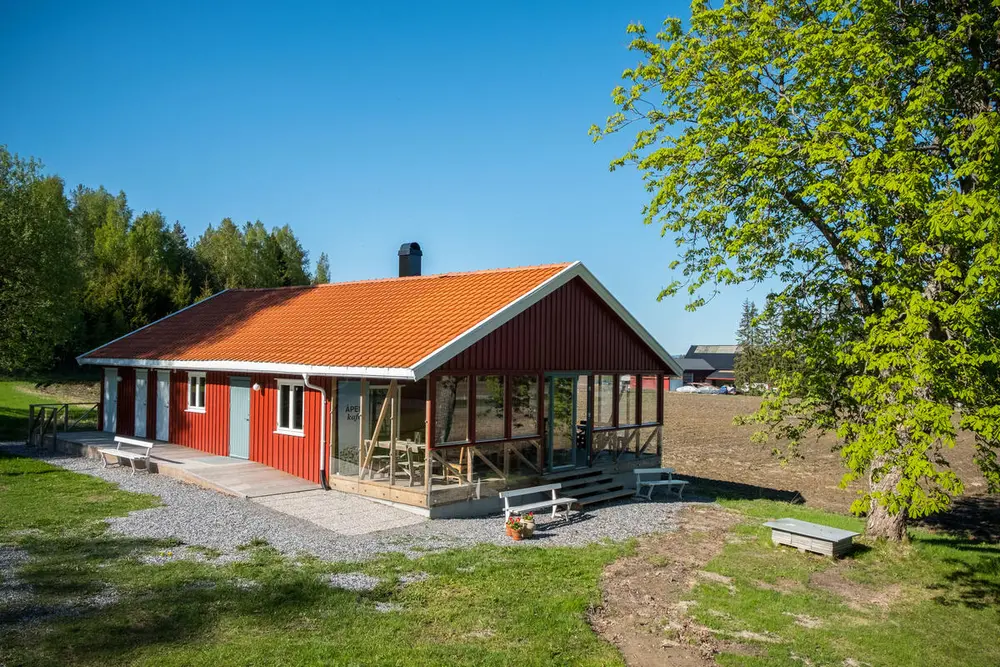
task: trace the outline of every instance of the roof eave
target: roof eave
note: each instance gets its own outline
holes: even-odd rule
[[[82,365],[90,365],[143,368],[149,369],[214,371],[238,373],[259,373],[299,375],[304,373],[311,375],[397,380],[415,380],[412,369],[406,368],[383,367],[326,366],[319,365],[223,360],[175,360],[153,359],[97,358],[90,357],[77,360]]]

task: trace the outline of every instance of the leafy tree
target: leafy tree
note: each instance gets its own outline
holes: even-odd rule
[[[313,280],[313,284],[324,284],[329,283],[329,260],[326,252],[322,253],[317,261],[315,274]]]
[[[636,164],[652,196],[643,217],[677,238],[682,278],[662,293],[671,296],[686,288],[696,309],[714,288],[778,276],[787,287],[769,296],[765,311],[780,321],[778,335],[788,363],[755,420],[774,437],[787,439],[790,452],[810,429],[836,430],[847,471],[844,484],[861,477],[868,483],[852,509],[868,515],[868,534],[901,540],[907,519],[946,509],[964,485],[941,456],[955,443],[957,426],[975,433],[978,462],[992,490],[999,490],[1000,399],[998,395],[1000,252],[1000,6],[988,0],[889,3],[876,0],[728,0],[718,9],[696,0],[688,30],[672,18],[652,37],[640,24],[628,27],[641,62],[623,73],[627,84],[612,93],[619,111],[593,132],[597,139],[639,124],[634,143],[611,167]]]
[[[41,163],[23,159],[0,145],[0,246],[3,250],[3,259],[0,263],[0,370],[7,372],[34,370],[49,367],[55,359],[59,348],[69,342],[78,317],[79,267],[77,261],[77,239],[69,218],[69,203],[64,195],[63,182],[58,177],[41,175]]]

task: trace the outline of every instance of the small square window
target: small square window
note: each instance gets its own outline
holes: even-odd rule
[[[206,375],[202,372],[188,372],[188,379],[187,404],[187,411],[200,412],[205,412],[206,382]]]
[[[302,381],[290,380],[278,380],[277,421],[277,432],[296,435],[303,435],[304,427],[304,385]]]

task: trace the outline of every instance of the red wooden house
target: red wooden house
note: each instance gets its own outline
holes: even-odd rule
[[[407,243],[400,252],[400,278],[301,287],[227,290],[78,357],[78,363],[105,367],[100,426],[104,431],[170,442],[213,454],[253,460],[326,486],[429,509],[552,477],[565,478],[570,471],[625,471],[637,465],[658,464],[661,446],[663,375],[680,375],[676,363],[581,263],[419,276],[419,246]]]

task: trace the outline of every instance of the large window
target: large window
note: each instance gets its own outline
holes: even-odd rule
[[[511,384],[512,437],[527,436],[538,436],[538,399],[539,393],[537,376],[514,376],[510,378]]]
[[[295,435],[303,435],[304,413],[304,386],[301,380],[278,380],[277,421],[277,432]]]
[[[468,413],[469,380],[466,376],[442,376],[436,378],[435,413],[435,444],[460,443],[468,441]]]
[[[657,400],[660,383],[657,382],[657,376],[653,375],[645,375],[641,377],[641,422],[644,424],[650,424],[657,423],[658,419]]]
[[[195,412],[205,412],[206,376],[204,372],[188,372],[188,393],[187,410]]]
[[[623,374],[618,376],[619,399],[618,406],[619,426],[628,426],[637,424],[637,398],[639,391],[636,387],[636,376]]]
[[[476,441],[500,440],[504,438],[505,433],[505,385],[503,376],[490,375],[476,377],[476,414],[475,427]]]
[[[594,428],[601,428],[614,427],[614,420],[613,413],[614,407],[613,403],[614,399],[614,385],[615,379],[613,375],[595,375],[594,406]]]

